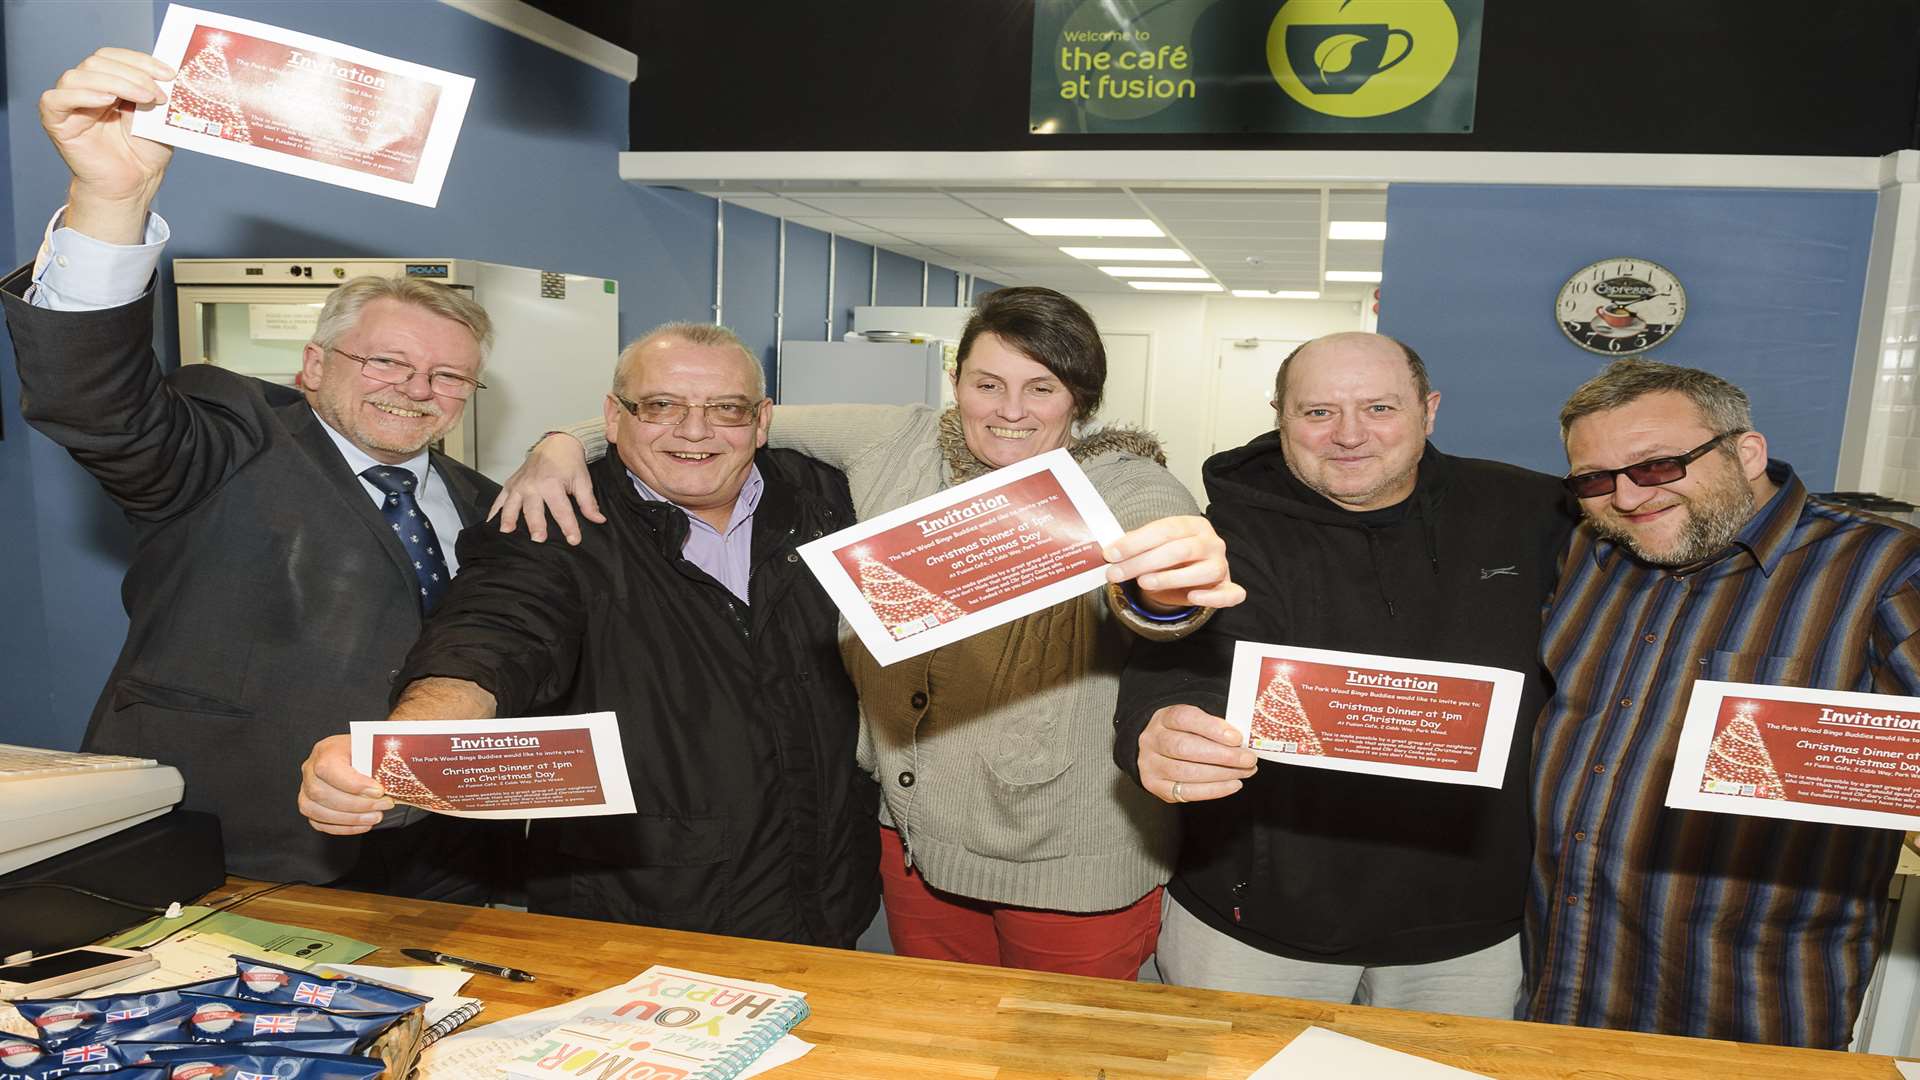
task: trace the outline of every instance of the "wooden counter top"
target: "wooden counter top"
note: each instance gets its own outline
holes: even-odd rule
[[[768,1075],[782,1080],[867,1078],[1195,1078],[1242,1080],[1310,1023],[1502,1080],[1645,1078],[1649,1080],[1897,1080],[1891,1058],[1505,1021],[1483,1020],[945,963],[448,905],[295,885],[239,907],[239,914],[346,934],[382,946],[368,963],[409,964],[396,950],[418,946],[530,970],[538,981],[520,984],[477,974],[464,991],[488,1003],[478,1022],[496,1020],[619,984],[654,963],[774,983],[807,993],[813,1014],[795,1030],[816,1049]],[[208,902],[258,887],[237,878]]]

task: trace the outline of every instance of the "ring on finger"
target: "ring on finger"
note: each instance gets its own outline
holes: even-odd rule
[[[1171,793],[1173,800],[1177,803],[1185,803],[1187,800],[1183,793],[1183,784],[1177,781],[1172,784]]]

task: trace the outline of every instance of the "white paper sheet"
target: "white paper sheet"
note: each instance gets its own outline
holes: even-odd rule
[[[1243,743],[1267,760],[1339,771],[1497,788],[1504,782],[1524,679],[1521,673],[1492,667],[1354,653],[1237,641],[1225,719],[1242,733]]]
[[[1379,1046],[1326,1029],[1310,1026],[1251,1075],[1247,1080],[1473,1080],[1489,1080],[1485,1076]]]
[[[184,149],[430,207],[436,205],[472,93],[473,79],[268,24],[179,5],[169,5],[153,51],[158,58],[178,68],[176,80],[161,85],[168,98],[163,105],[138,111],[133,134]]]
[[[1067,450],[1059,449],[1011,465],[801,546],[798,551],[867,649],[885,666],[1008,623],[1105,585],[1106,562],[1100,548],[1124,531]]]
[[[1920,830],[1920,698],[1782,686],[1698,680],[1692,690],[1679,739],[1665,806],[1822,823],[1902,830]]]
[[[634,813],[634,801],[615,713],[603,712],[564,717],[441,721],[351,721],[350,748],[352,767],[375,778],[395,801],[452,816],[489,819],[556,818]]]

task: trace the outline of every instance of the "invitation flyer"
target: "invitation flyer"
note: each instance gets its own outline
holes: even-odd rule
[[[1695,684],[1682,728],[1666,806],[1818,822],[1909,830],[1920,829],[1920,698],[1700,680]]]
[[[603,712],[569,717],[462,721],[380,721],[350,723],[350,751],[353,768],[373,777],[395,801],[456,817],[517,819],[609,815],[635,812],[614,712]]]
[[[890,664],[992,628],[1105,585],[1106,562],[1100,547],[1124,532],[1067,451],[1061,448],[1012,465],[799,547],[798,551],[864,644],[881,664]]]
[[[473,79],[260,23],[175,5],[168,8],[154,54],[177,68],[177,79],[163,86],[168,101],[135,116],[134,134],[175,146],[429,206],[435,206],[472,91]]]
[[[1244,734],[1245,744],[1264,759],[1333,770],[1498,788],[1503,783],[1524,676],[1499,668],[1244,642],[1236,643],[1226,719]]]

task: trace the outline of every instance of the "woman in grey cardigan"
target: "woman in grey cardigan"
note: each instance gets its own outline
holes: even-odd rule
[[[1053,290],[1015,287],[985,296],[963,332],[955,378],[956,406],[941,413],[923,406],[779,407],[769,440],[809,454],[846,472],[858,515],[865,519],[1025,458],[1065,445],[1129,533],[1110,547],[1110,578],[1127,580],[911,659],[882,668],[853,636],[843,633],[843,655],[862,699],[861,762],[883,786],[882,871],[889,928],[896,951],[906,955],[1130,979],[1154,948],[1159,923],[1160,891],[1173,866],[1179,824],[1170,806],[1142,790],[1112,764],[1111,742],[1118,678],[1134,638],[1180,637],[1244,595],[1229,579],[1223,546],[1187,491],[1168,473],[1157,441],[1148,433],[1117,429],[1074,432],[1099,407],[1106,359],[1092,320],[1078,304]],[[569,439],[549,439],[507,486],[507,498],[532,521],[556,484],[574,492],[586,490],[580,455]],[[591,445],[600,434],[587,427],[570,432]]]

